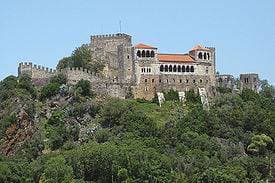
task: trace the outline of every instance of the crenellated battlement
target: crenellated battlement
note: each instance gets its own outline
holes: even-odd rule
[[[19,63],[19,70],[23,71],[24,70],[37,70],[49,73],[55,73],[56,71],[57,70],[53,69],[39,65],[34,64],[31,62],[23,62]]]
[[[75,76],[80,74],[83,75],[98,77],[99,78],[103,79],[105,78],[101,75],[97,73],[91,71],[91,70],[80,67],[69,67],[67,68],[66,68],[58,70],[59,73],[66,73],[71,75],[75,75]]]
[[[111,34],[99,35],[95,35],[91,36],[91,39],[102,38],[109,38],[107,39],[112,38],[131,38],[131,36],[123,33],[118,33],[116,34]]]

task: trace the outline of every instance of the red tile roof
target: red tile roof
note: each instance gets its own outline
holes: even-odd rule
[[[158,54],[158,57],[159,61],[164,62],[193,62],[194,60],[190,55],[186,54]]]
[[[140,43],[136,45],[135,44],[135,48],[146,49],[156,49],[158,48],[154,47],[141,43]]]
[[[208,50],[208,51],[210,50],[202,45],[198,45],[194,46],[191,50],[191,51],[194,50]]]

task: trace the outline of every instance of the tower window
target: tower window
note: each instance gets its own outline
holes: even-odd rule
[[[168,72],[168,65],[165,65],[165,72]]]
[[[182,66],[182,72],[185,72],[185,66]]]
[[[150,57],[150,51],[148,49],[146,52],[146,57]]]
[[[155,56],[155,52],[153,51],[151,51],[151,57],[154,58]]]
[[[191,66],[190,68],[190,72],[194,72],[194,66]]]
[[[145,57],[145,51],[143,49],[141,56],[142,54],[142,57]]]
[[[203,82],[201,78],[200,81],[201,84]]]
[[[181,72],[181,66],[179,64],[178,68],[178,72]]]
[[[202,52],[199,52],[198,57],[200,59],[202,59]]]
[[[175,64],[173,67],[173,72],[176,72],[177,70],[177,66]]]
[[[172,72],[172,65],[169,65],[169,72]]]
[[[196,80],[194,78],[193,83],[196,83]]]
[[[137,57],[141,57],[141,51],[139,49],[137,52]]]
[[[207,57],[207,54],[205,52],[204,54],[204,58],[206,61]]]
[[[127,55],[127,59],[130,59],[130,57],[131,56]]]
[[[182,83],[182,79],[180,79],[179,82]]]
[[[152,83],[154,83],[154,79],[152,79]]]
[[[161,81],[163,80],[159,79],[159,83],[163,82]]]
[[[162,64],[160,67],[160,72],[163,72],[164,68],[164,66]]]
[[[211,54],[207,53],[207,59],[210,60],[210,55]]]
[[[145,83],[147,83],[147,79],[145,79]]]
[[[186,66],[186,72],[189,72],[189,66]]]
[[[186,83],[190,82],[188,81],[190,80],[186,79]]]

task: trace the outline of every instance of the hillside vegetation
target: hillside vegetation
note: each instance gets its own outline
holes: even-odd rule
[[[82,80],[74,86],[67,85],[65,76],[59,75],[54,77],[46,86],[39,88],[33,86],[30,79],[26,74],[18,77],[10,76],[0,82],[0,152],[0,182],[7,183],[37,182],[42,183],[99,182],[97,183],[110,182],[162,182],[203,182],[258,182],[262,180],[272,180],[275,175],[275,150],[274,146],[275,128],[275,111],[274,88],[266,83],[259,94],[247,89],[239,94],[233,94],[225,90],[213,100],[209,110],[204,110],[197,95],[193,91],[187,92],[186,103],[180,103],[171,91],[166,94],[168,99],[160,108],[155,100],[151,101],[129,99],[125,100],[96,96],[90,89],[90,82]]]

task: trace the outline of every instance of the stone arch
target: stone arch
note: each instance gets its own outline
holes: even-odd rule
[[[172,72],[173,68],[172,69],[172,65],[169,65],[169,72]]]
[[[190,71],[189,66],[186,66],[186,72],[189,72]]]
[[[178,72],[181,72],[181,67],[182,66],[178,65]]]
[[[182,72],[185,72],[185,66],[183,64],[182,68]]]
[[[162,64],[160,67],[160,72],[163,72],[164,70],[164,66]]]
[[[150,57],[150,51],[148,49],[146,52],[146,57]]]
[[[207,53],[207,60],[210,60],[210,55],[211,54]]]
[[[137,57],[141,57],[141,51],[139,49],[137,52]]]
[[[168,72],[168,65],[165,65],[165,72]]]
[[[194,66],[191,66],[190,68],[190,72],[194,72]]]
[[[207,55],[205,51],[204,56],[204,60],[208,59],[207,58]]]
[[[177,66],[175,64],[173,67],[173,72],[177,72]]]
[[[145,57],[145,50],[142,50],[142,55],[141,53],[142,57]]]
[[[150,57],[151,56],[153,59],[155,57],[155,53],[152,49]]]
[[[203,55],[202,57],[202,52],[199,52],[198,57],[200,59],[202,59]]]

